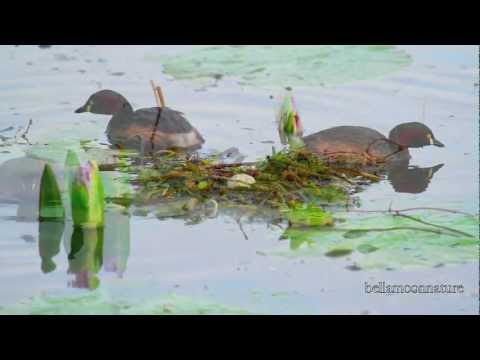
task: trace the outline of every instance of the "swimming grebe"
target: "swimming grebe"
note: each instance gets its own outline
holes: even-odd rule
[[[200,148],[205,141],[199,133],[180,112],[167,107],[161,107],[145,108],[134,111],[129,102],[120,94],[111,90],[102,90],[92,94],[85,104],[74,112],[81,113],[88,112],[96,114],[113,115],[107,127],[106,134],[111,144],[119,148],[138,149],[142,147],[147,151],[155,152],[159,150],[172,149],[194,150]]]
[[[303,137],[303,127],[292,94],[287,94],[277,115],[278,129],[282,144],[295,143],[305,146],[310,151],[319,155],[327,157],[350,154],[364,156],[368,159],[383,162],[395,160],[404,160],[410,158],[408,148],[418,148],[429,145],[444,147],[442,143],[435,138],[431,130],[424,124],[417,122],[412,122],[400,124],[390,131],[388,139],[377,130],[359,126],[337,126]]]

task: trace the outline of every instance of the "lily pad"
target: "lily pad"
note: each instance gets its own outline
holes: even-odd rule
[[[268,252],[269,255],[275,255],[285,257],[322,257],[329,254],[333,249],[350,249],[355,250],[355,265],[365,270],[398,269],[417,267],[434,267],[440,264],[458,264],[478,260],[479,254],[479,223],[478,218],[457,214],[429,212],[422,212],[415,216],[416,219],[457,230],[466,234],[452,233],[437,227],[428,226],[406,218],[384,214],[347,214],[345,223],[337,223],[335,227],[306,227],[300,228],[290,227],[282,234],[281,239],[289,242],[288,248],[275,249]]]
[[[241,308],[219,304],[206,300],[198,300],[183,296],[174,295],[174,294],[159,298],[151,298],[146,301],[138,301],[140,302],[113,300],[107,293],[99,290],[74,296],[47,296],[41,295],[22,302],[16,305],[0,308],[0,314],[19,314],[42,315],[89,314],[116,315],[122,314],[126,315],[137,314],[162,315],[179,314],[189,314],[193,315],[210,314],[248,314],[249,312]]]
[[[180,54],[161,57],[149,57],[149,60],[161,61],[164,67],[164,72],[178,80],[192,80],[203,83],[214,83],[223,78],[234,78],[243,84],[265,86],[319,86],[336,84],[379,77],[400,70],[411,63],[411,57],[405,52],[389,45],[312,45],[290,46],[248,45],[246,46],[218,46],[196,47],[189,52]]]
[[[289,210],[285,212],[287,218],[291,227],[306,227],[329,226],[333,225],[333,219],[330,213],[323,211],[322,209],[312,205],[308,205],[306,206],[300,206],[294,209]]]

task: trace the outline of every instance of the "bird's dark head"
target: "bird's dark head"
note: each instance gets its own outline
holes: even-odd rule
[[[410,122],[401,124],[392,129],[389,135],[389,139],[393,142],[403,147],[408,148],[419,148],[424,146],[433,145],[439,147],[444,147],[444,144],[437,140],[430,129],[425,125],[421,123],[417,122]]]
[[[76,110],[75,113],[81,113],[88,112],[96,114],[113,115],[119,112],[124,110],[131,111],[133,110],[131,106],[125,98],[120,94],[114,91],[110,90],[101,90],[91,95],[85,104],[81,107]]]

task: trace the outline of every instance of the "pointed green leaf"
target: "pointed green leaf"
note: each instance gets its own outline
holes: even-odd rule
[[[49,164],[46,164],[42,175],[40,186],[39,207],[39,220],[41,221],[47,219],[64,219],[65,215],[65,211],[62,203],[61,194],[56,178],[52,168]]]

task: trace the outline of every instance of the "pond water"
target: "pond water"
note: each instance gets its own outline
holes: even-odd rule
[[[109,116],[73,113],[95,91],[108,88],[122,93],[135,108],[155,106],[149,79],[161,84],[168,106],[182,111],[206,139],[201,154],[237,147],[247,161],[257,160],[281,148],[274,117],[275,99],[285,85],[293,87],[307,134],[338,125],[363,125],[387,134],[398,123],[420,120],[429,126],[445,148],[429,147],[413,150],[410,164],[424,169],[444,165],[420,185],[403,173],[394,186],[387,180],[371,185],[358,195],[361,210],[380,210],[425,207],[445,208],[478,215],[479,46],[324,47],[320,49],[272,48],[236,49],[233,55],[226,48],[182,46],[58,46],[42,49],[36,46],[0,46],[0,313],[98,313],[105,314],[170,313],[351,314],[427,313],[436,314],[478,314],[479,254],[478,223],[461,215],[433,211],[412,212],[427,220],[472,234],[473,239],[401,230],[356,238],[317,232],[286,232],[285,225],[276,226],[240,213],[219,212],[219,216],[191,224],[180,218],[158,218],[152,215],[139,216],[108,205],[104,234],[75,234],[67,222],[66,228],[53,224],[40,227],[35,215],[38,191],[33,185],[40,178],[42,167],[30,157],[44,158],[63,164],[66,147],[81,149],[80,141],[92,140],[102,149],[90,156],[109,157],[104,132]],[[439,284],[464,285],[463,294],[367,294],[366,284]],[[356,227],[401,226],[407,223],[380,214],[338,213]],[[31,118],[32,122],[25,139],[11,140],[19,127],[25,127]],[[343,256],[330,256],[334,250],[347,250]],[[325,65],[308,79],[309,70]],[[313,67],[311,59],[324,59]],[[303,78],[294,78],[296,68]]]

